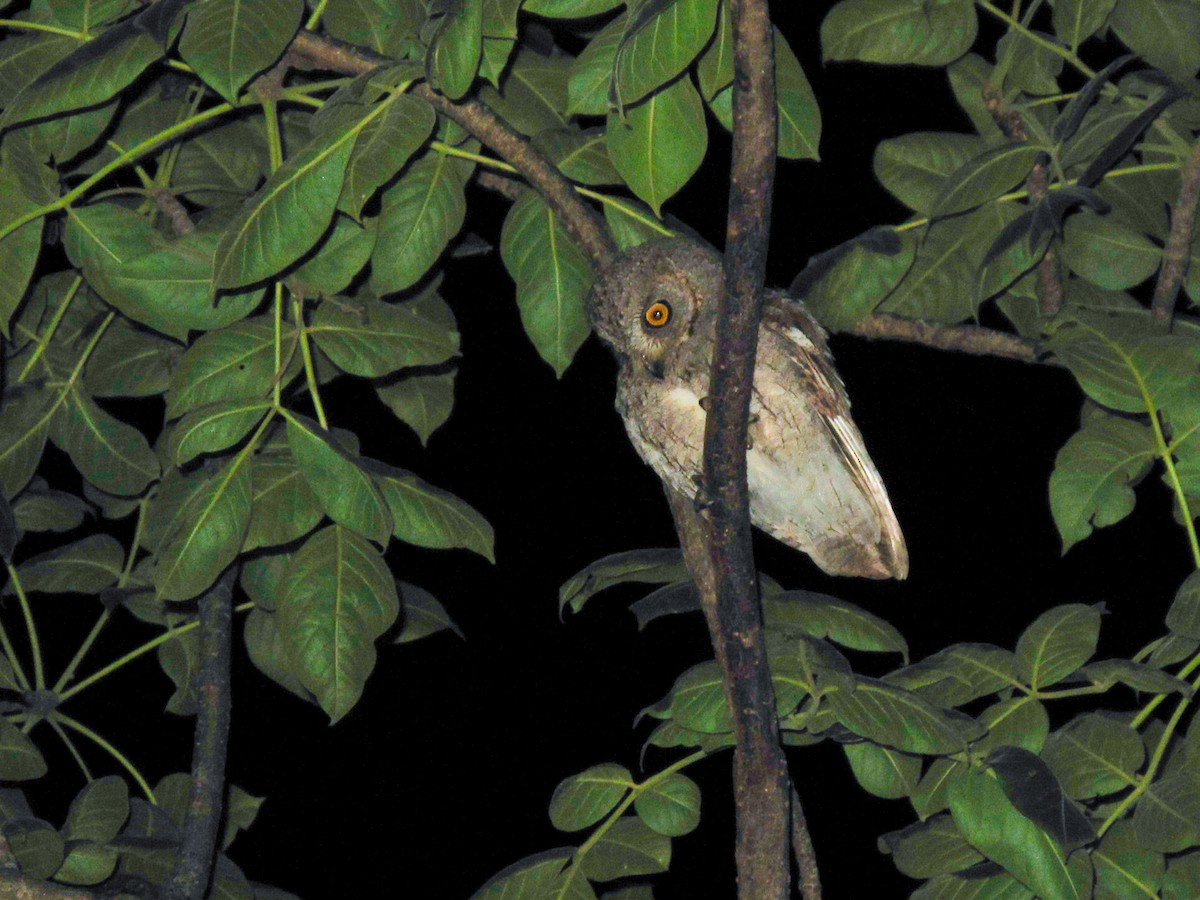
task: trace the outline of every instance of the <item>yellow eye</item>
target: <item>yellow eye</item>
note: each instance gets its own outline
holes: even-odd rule
[[[669,304],[663,301],[657,301],[649,306],[644,313],[646,323],[652,327],[661,327],[667,324],[671,316],[671,308]]]

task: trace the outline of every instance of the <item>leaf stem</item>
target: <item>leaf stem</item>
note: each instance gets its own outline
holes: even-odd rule
[[[1136,729],[1141,727],[1157,707],[1167,698],[1168,694],[1159,694],[1150,700],[1134,718],[1130,724],[1132,728]],[[1196,654],[1175,676],[1182,679],[1187,677],[1200,667],[1200,654]]]
[[[38,337],[38,344],[33,354],[21,371],[17,379],[18,384],[23,382],[32,368],[42,356],[53,337],[64,316],[66,311],[83,282],[83,276],[77,276],[71,285],[42,336]]]
[[[0,621],[0,644],[12,665],[15,677],[19,686],[23,690],[29,690],[31,686],[5,628],[2,621]],[[10,564],[6,564],[10,578],[15,578],[17,572]]]
[[[107,665],[63,692],[59,698],[61,703],[136,659],[154,650],[160,645],[198,627],[198,620],[192,619],[184,624],[164,632]],[[235,612],[243,612],[254,608],[254,602],[247,602],[233,608]]]
[[[572,865],[565,881],[560,887],[565,897],[565,890],[579,871],[582,858],[599,842],[603,836],[635,801],[639,795],[665,778],[709,756],[709,751],[699,750],[679,760],[642,782],[631,786],[629,791],[605,819],[579,847],[572,855]]]
[[[1165,755],[1174,733],[1184,713],[1191,702],[1191,697],[1182,697],[1167,723],[1159,739],[1145,772],[1134,789],[1117,805],[1098,829],[1097,836],[1102,837],[1149,788]],[[1200,689],[1200,676],[1192,682],[1193,689]],[[1192,662],[1200,663],[1200,657]]]
[[[309,341],[307,328],[304,321],[302,302],[301,298],[293,294],[293,315],[299,336],[308,388],[320,424],[323,429],[328,430],[328,423],[320,395]]]
[[[33,660],[34,672],[34,686],[36,690],[45,690],[45,677],[42,657],[38,635],[31,608],[16,569],[9,563],[5,563],[6,567],[20,606],[25,623]]]
[[[284,300],[284,287],[282,282],[275,282],[274,287],[275,294],[274,305],[274,334],[273,343],[274,357],[273,404],[276,409],[282,409],[282,372],[283,368],[282,355],[282,335]]]
[[[33,31],[54,34],[72,38],[82,42],[91,39],[86,34],[63,27],[42,23],[22,20],[8,19],[0,19],[0,28],[9,28],[14,30]]]
[[[276,101],[272,100],[264,100],[262,105],[268,141],[270,172],[274,173],[283,163],[283,155],[282,140],[278,117],[278,107]]]
[[[51,718],[48,720],[51,727],[63,742],[81,770],[84,777],[89,783],[94,779],[87,765],[74,742],[56,718]]]
[[[113,745],[93,730],[74,719],[56,710],[50,714],[50,718],[59,722],[91,740],[111,755],[131,776],[138,784],[146,797],[152,804],[158,805],[158,801],[146,780],[132,762]]]
[[[315,31],[322,17],[329,0],[320,0],[310,17],[304,26],[306,30]]]
[[[1082,62],[1076,54],[1032,30],[1014,17],[1009,15],[986,0],[976,0],[977,4],[1008,25],[1010,29],[1021,34],[1026,38],[1044,49],[1061,57],[1090,79],[1096,75],[1095,71]]]

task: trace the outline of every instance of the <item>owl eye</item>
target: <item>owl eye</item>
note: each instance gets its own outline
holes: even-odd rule
[[[672,312],[670,305],[663,301],[657,301],[649,306],[644,313],[646,323],[652,327],[656,328],[664,326],[669,322]]]

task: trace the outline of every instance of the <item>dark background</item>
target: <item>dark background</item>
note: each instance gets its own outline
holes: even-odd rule
[[[315,900],[379,892],[398,896],[466,898],[500,869],[528,854],[584,840],[553,831],[545,808],[558,781],[589,766],[613,760],[643,775],[677,757],[652,750],[639,770],[639,752],[650,726],[632,727],[636,714],[665,694],[680,671],[712,655],[700,615],[662,619],[640,634],[626,606],[644,592],[625,588],[595,597],[580,615],[557,616],[557,587],[576,570],[607,553],[676,543],[659,482],[631,449],[612,405],[615,365],[593,338],[560,382],[522,333],[510,281],[495,254],[449,262],[443,292],[459,320],[464,342],[454,415],[425,448],[360,386],[338,383],[326,392],[332,423],[359,431],[366,453],[407,467],[474,504],[496,528],[496,566],[464,551],[434,552],[394,544],[387,555],[397,576],[432,590],[467,634],[466,643],[447,633],[398,649],[381,642],[379,664],[358,707],[332,729],[323,713],[267,681],[240,655],[236,668],[230,780],[267,800],[253,829],[235,844],[233,855],[249,875]],[[1170,497],[1157,482],[1142,489],[1136,514],[1063,556],[1049,513],[1047,483],[1056,452],[1076,427],[1081,393],[1063,371],[836,336],[832,343],[863,434],[886,483],[911,548],[912,574],[903,584],[826,577],[801,555],[757,534],[759,565],[786,586],[834,593],[883,615],[906,634],[915,660],[957,640],[1011,644],[1039,611],[1064,602],[1105,603],[1110,611],[1100,655],[1127,655],[1160,631],[1162,614],[1189,561],[1183,535],[1171,522]],[[879,223],[901,222],[906,213],[882,191],[871,173],[872,151],[879,140],[915,130],[969,130],[941,70],[822,63],[815,35],[829,2],[775,4],[775,12],[817,91],[824,117],[821,162],[783,162],[777,182],[769,283],[786,285],[812,255]],[[875,849],[877,835],[914,821],[906,803],[873,799],[857,786],[837,745],[825,744],[789,755],[830,898],[904,897],[916,886]],[[89,723],[118,741],[152,780],[188,766],[191,721],[159,714],[171,685],[148,659],[95,689]],[[671,873],[655,881],[658,898],[734,897],[731,755],[726,752],[687,771],[704,789],[701,828],[674,843]],[[713,121],[707,165],[667,208],[719,246],[722,241],[728,159],[728,138]],[[505,203],[473,188],[468,229],[496,243]],[[89,659],[111,658],[143,637],[133,625],[107,635]],[[864,671],[883,672],[899,660],[858,658]],[[46,740],[52,767],[71,764]],[[998,33],[985,28],[979,47],[991,48]],[[145,703],[129,703],[130,684],[144,692]]]

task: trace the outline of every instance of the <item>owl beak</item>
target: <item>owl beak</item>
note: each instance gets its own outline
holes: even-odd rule
[[[643,362],[648,373],[657,380],[662,380],[665,375],[664,367],[661,360],[656,360],[643,356]]]

